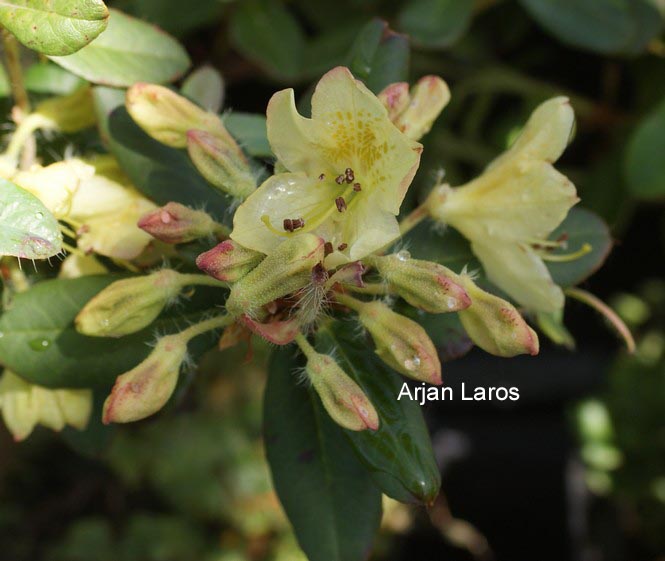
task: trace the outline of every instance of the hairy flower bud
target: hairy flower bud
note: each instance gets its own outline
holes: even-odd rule
[[[458,277],[454,272],[439,264],[423,260],[411,259],[407,252],[402,251],[396,254],[374,258],[372,262],[385,280],[398,295],[415,307],[431,313],[442,313],[463,310],[471,305],[471,300],[459,282]]]
[[[375,430],[379,429],[379,419],[376,410],[361,388],[342,369],[333,358],[327,355],[311,351],[307,355],[306,372],[328,413],[335,422],[346,429],[357,431],[368,429]]]
[[[188,339],[179,334],[162,337],[147,358],[133,369],[121,375],[117,378],[111,393],[105,401],[103,411],[103,424],[131,422],[145,418],[159,411],[166,403],[175,389],[182,363],[186,360]]]
[[[395,125],[410,138],[418,140],[428,132],[435,120],[450,100],[450,92],[446,83],[440,78],[436,76],[425,76],[419,80],[409,93],[407,83],[396,83],[388,86],[378,96],[388,110],[389,116]]]
[[[241,156],[241,151],[235,141],[226,130],[218,116],[213,113],[205,111],[184,97],[165,87],[153,84],[138,83],[128,89],[126,96],[126,107],[133,120],[150,136],[162,143],[175,148],[185,148],[187,144],[187,131],[194,129],[205,130],[218,137]]]
[[[187,134],[187,147],[192,162],[203,177],[216,187],[234,197],[240,199],[246,199],[256,188],[256,182],[249,166],[244,156],[232,148],[222,139],[208,132],[201,130],[190,130]]]
[[[378,300],[365,303],[358,307],[359,318],[364,327],[368,330],[372,337],[376,346],[376,352],[384,362],[399,372],[408,377],[438,385],[442,383],[441,374],[441,366],[435,346],[423,328],[415,322],[391,310],[386,304]]]
[[[84,335],[104,337],[118,337],[139,331],[152,323],[171,299],[178,295],[182,287],[182,281],[178,272],[168,269],[164,269],[148,275],[120,280],[109,285],[89,301],[77,316],[75,322],[77,330]]]
[[[538,336],[529,326],[514,306],[508,302],[479,288],[467,275],[460,275],[460,279],[472,301],[472,305],[468,308],[459,312],[460,319],[467,333],[476,345],[491,354],[503,357],[511,357],[522,354],[536,355],[539,351],[539,343]]]
[[[220,231],[220,226],[206,212],[194,210],[177,202],[169,202],[164,206],[145,215],[138,221],[138,227],[151,235],[155,238],[166,243],[175,244],[189,242],[201,238],[213,235]]]
[[[312,278],[312,269],[324,259],[324,240],[312,234],[301,234],[284,241],[255,268],[234,284],[226,303],[226,308],[231,315],[236,316],[246,313],[250,315],[263,305],[301,289],[310,283]]]
[[[205,273],[221,281],[231,282],[235,282],[244,276],[257,266],[265,257],[263,254],[243,247],[232,240],[225,240],[210,250],[199,255],[196,260],[197,266]]]

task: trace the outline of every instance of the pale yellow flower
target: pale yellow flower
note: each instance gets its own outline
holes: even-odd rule
[[[50,389],[29,383],[10,371],[5,370],[0,379],[0,411],[7,427],[17,441],[23,440],[29,436],[38,423],[55,431],[61,431],[67,424],[82,431],[87,425],[92,409],[92,391],[88,389],[75,390],[69,389]]]
[[[312,98],[312,119],[304,118],[296,111],[293,89],[282,90],[273,96],[267,110],[268,139],[281,166],[288,171],[269,177],[238,209],[234,218],[234,229],[230,237],[247,248],[266,253],[270,252],[286,238],[305,232],[314,233],[333,245],[334,253],[325,261],[329,266],[360,259],[387,244],[399,236],[397,217],[402,201],[418,167],[422,146],[399,131],[389,119],[386,108],[363,84],[355,79],[347,68],[337,67],[324,75],[318,84]]]
[[[552,231],[564,220],[570,208],[578,202],[575,186],[552,166],[568,144],[574,125],[574,114],[567,97],[558,97],[545,102],[535,110],[520,135],[509,150],[493,162],[480,177],[460,187],[454,188],[444,185],[437,187],[426,203],[430,213],[436,219],[455,228],[471,241],[472,250],[480,260],[489,279],[517,302],[532,310],[551,312],[560,309],[564,302],[563,291],[553,281],[543,259],[543,249],[553,245],[546,240]]]

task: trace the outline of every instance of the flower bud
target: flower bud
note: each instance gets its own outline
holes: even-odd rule
[[[454,272],[439,264],[423,260],[411,259],[406,252],[402,251],[393,255],[377,257],[372,261],[383,278],[398,295],[415,307],[431,313],[441,313],[457,311],[471,306],[471,301],[465,290],[459,283],[458,277]]]
[[[92,390],[53,389],[42,387],[28,382],[6,369],[0,378],[0,408],[4,422],[16,441],[21,441],[29,436],[37,424],[43,425],[55,431],[61,431],[67,424],[82,431],[87,425],[92,409]]]
[[[243,247],[232,240],[225,240],[210,250],[199,255],[196,260],[197,266],[208,275],[221,281],[231,282],[235,282],[243,277],[253,269],[263,260],[265,256],[258,252]]]
[[[493,355],[504,357],[511,357],[522,354],[536,355],[539,351],[539,342],[537,334],[528,325],[514,306],[508,302],[479,288],[467,275],[459,275],[464,287],[471,298],[472,303],[470,307],[459,312],[460,320],[468,335],[478,347]]]
[[[120,280],[109,285],[89,301],[77,316],[75,321],[77,330],[84,335],[103,337],[118,337],[139,331],[152,323],[158,316],[169,301],[178,295],[182,287],[182,281],[179,273],[168,268],[148,275]]]
[[[384,104],[388,110],[389,116],[395,125],[411,139],[418,140],[427,133],[438,116],[450,100],[450,92],[446,83],[440,78],[436,76],[425,76],[419,80],[409,94],[408,87],[405,83],[391,84],[379,94],[379,98]]]
[[[102,420],[104,424],[114,423],[124,423],[143,419],[159,411],[166,403],[175,389],[178,379],[181,365],[187,358],[187,338],[177,334],[162,337],[147,358],[134,368],[118,377],[112,390],[104,404]]]
[[[364,327],[368,330],[372,337],[376,346],[376,352],[383,361],[397,371],[410,378],[438,385],[442,383],[441,374],[441,366],[435,346],[423,328],[415,322],[401,315],[394,312],[383,302],[377,300],[370,302],[364,303],[358,308],[359,318]]]
[[[235,283],[232,288],[226,303],[226,308],[231,315],[236,316],[246,313],[251,315],[262,306],[272,301],[301,289],[311,282],[313,268],[324,259],[324,240],[312,234],[302,234],[287,239],[283,242],[255,268]]]
[[[328,413],[335,422],[346,429],[357,431],[368,429],[375,430],[379,429],[379,420],[378,415],[374,407],[357,383],[350,378],[335,361],[331,356],[311,351],[308,355],[306,372]]]
[[[219,226],[206,212],[194,210],[176,202],[169,202],[164,206],[145,215],[138,221],[138,227],[151,235],[155,238],[166,243],[175,244],[189,242],[201,238],[213,235],[219,231]]]
[[[249,166],[244,156],[230,147],[221,139],[214,135],[202,130],[190,130],[187,134],[187,146],[190,157],[196,168],[206,180],[219,189],[238,199],[246,199],[256,188],[256,182]]]
[[[148,134],[159,142],[175,148],[184,148],[187,144],[187,131],[194,129],[205,130],[220,138],[225,144],[241,156],[241,151],[235,141],[226,130],[218,116],[213,113],[205,111],[184,97],[165,87],[153,84],[138,83],[128,89],[126,96],[126,107],[133,120]]]

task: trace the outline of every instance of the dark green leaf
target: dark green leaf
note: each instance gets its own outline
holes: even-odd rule
[[[303,69],[303,60],[306,44],[306,38],[297,21],[279,0],[245,0],[238,4],[230,22],[230,31],[231,39],[237,49],[248,58],[260,65],[265,72],[278,79],[293,80],[299,77]]]
[[[264,405],[264,427],[266,451],[276,491],[293,526],[300,545],[311,561],[359,561],[366,559],[381,518],[381,494],[356,456],[343,432],[329,417],[312,389],[298,382],[296,371],[303,363],[294,358],[292,348],[274,352],[270,365]]]
[[[136,187],[158,204],[164,204],[174,201],[197,208],[203,207],[219,220],[223,218],[229,203],[227,196],[204,180],[192,165],[186,153],[166,146],[151,138],[135,124],[124,107],[124,91],[108,88],[96,87],[94,91],[95,103],[103,139],[108,143],[109,148]]]
[[[471,21],[474,5],[473,0],[414,0],[406,3],[399,15],[399,27],[412,38],[415,42],[428,47],[441,48],[447,47],[455,43],[466,31]]]
[[[0,315],[0,362],[28,381],[48,387],[79,387],[110,386],[118,375],[130,369],[143,360],[150,352],[149,343],[154,341],[156,330],[162,333],[174,332],[184,327],[187,317],[191,320],[201,316],[201,302],[197,306],[196,311],[187,316],[176,310],[167,313],[150,327],[138,333],[117,339],[89,337],[78,334],[72,322],[82,307],[97,293],[119,277],[111,275],[103,275],[69,279],[48,280],[37,284],[29,290],[15,296],[9,309]]]
[[[320,352],[333,353],[343,370],[359,384],[376,409],[380,419],[380,428],[376,431],[345,431],[359,456],[369,468],[373,478],[385,494],[403,502],[432,503],[438,494],[440,486],[440,474],[434,457],[429,434],[418,403],[407,399],[397,400],[405,380],[381,361],[364,341],[352,335],[353,329],[341,322],[331,322],[320,329],[317,335],[317,347]]]
[[[409,58],[409,46],[407,38],[391,30],[386,22],[378,19],[374,19],[361,29],[348,57],[348,65],[355,77],[363,81],[373,93],[378,93],[388,85],[395,82],[403,81],[408,78]]]
[[[224,91],[224,82],[220,73],[214,68],[210,66],[202,66],[189,75],[183,84],[181,89],[181,93],[195,102],[204,109],[216,113],[220,111],[223,105]]]
[[[102,0],[0,0],[0,23],[15,35],[27,47],[47,55],[68,55],[74,53],[92,41],[106,29],[109,16],[108,9]]]
[[[539,24],[562,41],[571,45],[603,53],[635,53],[644,50],[649,41],[657,35],[662,27],[662,19],[655,5],[647,0],[521,0],[522,5],[526,8]]]
[[[571,261],[561,262],[545,261],[554,281],[562,287],[570,287],[578,284],[590,276],[600,267],[607,257],[612,245],[611,235],[605,223],[595,214],[583,208],[573,208],[560,226],[550,235],[550,239],[555,240],[562,236],[567,236],[567,243],[565,249],[553,251],[551,255],[564,255],[576,252],[582,248],[584,244],[590,244],[592,250],[582,257]]]
[[[266,117],[262,115],[238,112],[233,111],[227,114],[224,118],[224,123],[228,130],[246,152],[252,156],[262,158],[269,158],[273,156],[267,137],[266,121]]]
[[[663,158],[663,148],[665,144],[665,100],[659,106],[640,123],[629,142],[626,153],[625,166],[626,177],[629,189],[635,196],[643,198],[665,197],[665,158]]]
[[[192,2],[184,2],[180,0],[122,0],[113,4],[118,8],[159,26],[166,31],[177,36],[183,36],[192,31],[205,26],[213,25],[223,13],[225,0],[196,0]]]
[[[97,40],[71,55],[51,57],[53,61],[73,73],[93,83],[118,87],[128,87],[137,82],[163,83],[176,80],[186,71],[191,62],[185,50],[175,39],[156,27],[115,10],[111,10],[108,28]]]

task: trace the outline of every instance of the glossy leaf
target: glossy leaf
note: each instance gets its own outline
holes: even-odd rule
[[[474,7],[474,3],[470,0],[415,0],[406,3],[398,18],[399,28],[410,36],[414,42],[429,47],[442,48],[452,45],[464,34],[470,23]]]
[[[537,22],[563,42],[575,46],[603,53],[635,53],[644,50],[649,41],[657,35],[662,27],[662,19],[655,5],[648,0],[521,0],[522,4]]]
[[[222,76],[217,70],[210,66],[202,66],[189,75],[183,84],[181,89],[181,93],[195,102],[204,109],[215,113],[220,111],[223,105],[224,93],[224,82]]]
[[[635,196],[643,198],[665,197],[665,160],[663,156],[663,148],[665,144],[665,100],[656,109],[643,120],[634,132],[626,151],[625,168],[625,173],[629,189]]]
[[[40,282],[27,291],[14,296],[10,307],[0,317],[0,361],[14,372],[32,383],[54,388],[77,387],[109,386],[118,375],[132,368],[146,357],[150,351],[149,344],[154,341],[155,331],[166,333],[178,331],[186,322],[200,317],[203,312],[202,299],[209,306],[210,292],[200,291],[197,299],[188,302],[189,316],[180,310],[174,309],[166,313],[150,327],[138,333],[118,339],[90,337],[79,334],[74,327],[74,319],[82,307],[97,293],[120,277],[112,275],[82,277],[77,279],[57,279]]]
[[[595,214],[583,208],[573,208],[560,226],[550,235],[550,239],[555,240],[565,235],[567,239],[566,248],[551,252],[552,256],[563,255],[577,252],[586,244],[591,245],[591,251],[580,258],[571,261],[559,262],[545,261],[554,281],[562,287],[568,287],[576,285],[583,281],[591,275],[603,264],[612,246],[612,239],[606,224]]]
[[[224,118],[224,123],[228,130],[246,152],[250,155],[256,157],[269,158],[274,157],[271,150],[267,137],[266,119],[264,115],[238,112],[233,111],[227,114]]]
[[[38,198],[27,191],[4,179],[0,178],[0,256],[5,255],[29,259],[45,259],[62,252],[62,238],[58,222]]]
[[[107,27],[109,12],[103,0],[52,0],[47,2],[43,0],[0,0],[0,24],[9,30],[27,47],[47,55],[70,55],[88,44],[102,33]]]
[[[384,493],[402,502],[432,503],[438,494],[441,482],[440,475],[434,456],[428,431],[418,403],[407,399],[397,399],[405,380],[381,361],[364,341],[352,335],[353,330],[348,325],[341,322],[331,322],[320,329],[316,339],[319,352],[332,352],[342,369],[359,384],[376,409],[380,419],[380,427],[377,431],[345,432],[357,453],[369,469],[375,482]]]
[[[260,65],[265,72],[278,79],[287,80],[297,79],[302,71],[306,40],[303,31],[295,18],[279,0],[245,0],[237,5],[230,23],[230,36],[235,47],[245,56]]]
[[[386,22],[378,19],[374,19],[361,29],[348,57],[347,63],[355,77],[363,81],[375,94],[384,89],[388,84],[406,80],[408,76],[409,62],[409,45],[406,37],[391,30]]]
[[[220,221],[224,216],[230,200],[220,191],[205,181],[192,165],[187,154],[183,151],[168,147],[151,138],[131,119],[124,106],[124,92],[110,88],[96,87],[93,94],[103,139],[107,142],[109,148],[136,187],[160,205],[173,201],[196,208],[204,208]]]
[[[296,370],[304,365],[296,359],[291,348],[274,352],[270,364],[264,406],[264,431],[266,451],[276,491],[293,527],[299,543],[310,561],[359,561],[366,559],[381,518],[381,494],[358,459],[343,432],[329,417],[312,389],[298,381]]]
[[[176,40],[158,28],[143,21],[136,19],[116,10],[111,10],[108,28],[98,39],[72,55],[51,57],[53,61],[73,73],[93,83],[118,87],[127,87],[137,82],[164,83],[176,80],[188,69],[191,63],[186,52]]]
[[[25,85],[28,90],[36,93],[60,95],[67,95],[72,93],[84,84],[83,80],[60,67],[50,62],[41,62],[30,66],[25,73]]]

